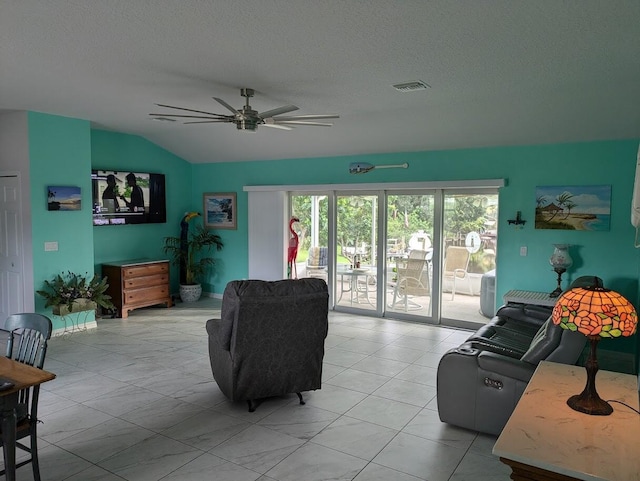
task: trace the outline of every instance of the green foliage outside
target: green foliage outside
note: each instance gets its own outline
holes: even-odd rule
[[[399,253],[406,252],[411,236],[419,231],[425,231],[433,242],[433,195],[389,195],[388,200],[387,237],[389,249],[395,249]],[[444,216],[444,233],[445,245],[465,245],[466,234],[473,231],[485,234],[487,220],[494,223],[497,218],[497,195],[449,195],[445,197]],[[372,221],[377,215],[376,196],[355,195],[351,196],[338,196],[337,201],[337,227],[338,263],[349,264],[353,263],[352,248],[365,244],[370,247],[372,239]],[[291,197],[292,205],[292,214],[300,219],[297,229],[299,236],[298,262],[305,262],[312,242],[312,204],[317,201],[318,223],[318,246],[328,246],[328,200],[325,196],[295,195]],[[469,271],[482,273],[495,268],[495,246],[485,241],[479,252],[472,254]],[[381,241],[374,238],[375,242]]]

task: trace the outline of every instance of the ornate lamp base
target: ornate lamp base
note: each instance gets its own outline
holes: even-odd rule
[[[561,282],[562,274],[567,271],[566,270],[565,268],[556,268],[552,269],[557,273],[557,288],[549,294],[549,297],[554,298],[558,297],[563,291],[561,287]]]
[[[567,405],[577,411],[592,415],[609,415],[614,411],[609,403],[601,399],[598,394],[595,387],[595,379],[598,369],[596,354],[597,343],[600,336],[588,336],[590,340],[590,354],[585,366],[587,373],[587,382],[583,391],[581,394],[572,396],[567,400]]]
[[[567,400],[567,404],[573,409],[577,411],[592,415],[610,415],[613,411],[612,406],[607,402],[601,399],[597,393],[598,392],[588,393],[586,391],[581,394],[572,396]]]

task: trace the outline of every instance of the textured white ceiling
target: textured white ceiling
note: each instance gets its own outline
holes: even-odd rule
[[[269,0],[0,0],[0,109],[37,111],[91,120],[96,127],[140,135],[192,162],[235,161],[563,142],[640,137],[640,0]],[[293,114],[339,113],[333,127],[298,127],[291,131],[261,128],[256,133],[237,131],[233,124],[186,124],[152,121],[147,114],[160,111],[155,102],[225,114],[229,113],[211,97],[220,97],[238,109],[245,103],[238,93],[242,86],[257,90],[251,106],[260,112],[291,103],[301,108]],[[390,85],[420,79],[432,86],[427,91],[397,93]]]

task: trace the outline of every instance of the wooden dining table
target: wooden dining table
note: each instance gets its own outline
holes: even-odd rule
[[[2,356],[0,356],[0,377],[11,381],[14,385],[7,389],[0,391],[0,406],[2,437],[5,469],[5,477],[7,481],[15,481],[16,475],[16,462],[15,458],[16,442],[16,409],[18,401],[18,393],[23,389],[36,386],[53,379],[57,376],[50,372],[27,365]]]

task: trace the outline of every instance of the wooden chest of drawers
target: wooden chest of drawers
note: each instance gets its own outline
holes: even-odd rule
[[[127,318],[129,311],[138,308],[161,304],[171,307],[172,303],[170,291],[169,261],[165,260],[154,261],[144,260],[132,260],[119,262],[102,264],[102,275],[107,277],[109,286],[107,292],[112,298],[112,302],[116,307],[118,317]]]

